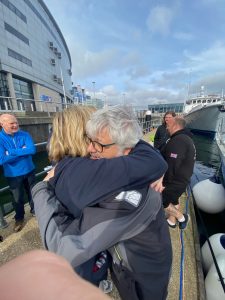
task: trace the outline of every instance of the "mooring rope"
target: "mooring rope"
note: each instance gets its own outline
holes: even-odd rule
[[[184,230],[180,230],[180,234],[181,250],[180,267],[180,276],[179,293],[179,300],[183,300],[184,284],[184,264],[185,254],[184,237]],[[190,200],[190,193],[188,193],[186,201],[185,210],[186,215],[188,212],[189,198]]]

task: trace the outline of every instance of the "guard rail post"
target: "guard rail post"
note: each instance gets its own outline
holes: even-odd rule
[[[1,206],[0,207],[0,228],[2,228],[2,229],[7,227],[8,225],[8,224],[5,220],[3,216],[3,214]]]

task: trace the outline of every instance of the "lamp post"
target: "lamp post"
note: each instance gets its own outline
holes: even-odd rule
[[[66,109],[67,107],[67,103],[65,91],[64,81],[62,71],[61,66],[59,63],[60,71],[61,78],[63,90],[64,100],[65,105],[66,103]]]
[[[95,81],[92,82],[93,86],[93,99],[95,99]]]

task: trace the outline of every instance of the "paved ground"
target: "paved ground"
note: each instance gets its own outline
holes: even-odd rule
[[[203,288],[203,280],[201,268],[199,247],[198,240],[197,230],[194,211],[192,202],[190,200],[189,207],[189,212],[191,219],[188,226],[183,235],[185,247],[184,265],[183,292],[183,299],[198,300],[204,300],[205,298]],[[0,229],[0,235],[3,235],[4,241],[0,245],[0,265],[23,253],[33,249],[40,249],[42,246],[36,219],[30,215],[28,207],[26,205],[25,227],[18,233],[13,233],[13,226],[14,222],[13,218],[13,214],[8,215],[6,219],[9,225],[6,229]],[[172,273],[169,288],[168,300],[174,300],[179,299],[180,275],[181,244],[180,237],[180,232],[178,228],[174,229],[170,229],[170,231],[173,247],[173,262]],[[120,298],[115,288],[110,295],[114,300],[119,300]],[[183,195],[181,203],[184,210],[184,208],[187,196]],[[149,137],[147,134],[144,138],[149,142]]]
[[[13,233],[13,224],[14,226],[13,214],[10,214],[6,219],[9,225],[6,229],[0,229],[0,234],[4,237],[4,242],[0,244],[0,265],[23,253],[33,249],[41,249],[42,245],[36,218],[31,216],[29,212],[29,209],[26,205],[25,226],[19,233]],[[183,284],[184,294],[184,299],[196,300],[199,299],[204,299],[204,297],[200,295],[201,289],[200,282],[198,276],[199,273],[198,268],[198,263],[195,258],[200,255],[196,252],[196,248],[193,230],[196,226],[193,211],[192,205],[190,208],[190,214],[193,218],[189,223],[188,227],[184,232],[185,253],[184,268],[185,267]],[[173,265],[171,278],[169,288],[168,300],[172,300],[179,299],[180,273],[180,263],[181,251],[180,232],[178,228],[176,229],[170,229],[170,231],[173,247]],[[114,289],[110,296],[115,300],[119,300],[120,298],[116,290]],[[185,204],[185,195],[181,203]]]

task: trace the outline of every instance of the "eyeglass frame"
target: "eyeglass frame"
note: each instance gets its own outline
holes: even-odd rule
[[[105,147],[106,148],[112,146],[116,144],[115,142],[113,143],[105,144],[99,143],[101,142],[94,141],[86,134],[85,133],[85,138],[88,139],[89,143],[92,144],[92,145],[97,152],[102,153]],[[97,148],[96,150],[95,144],[96,144],[101,147],[101,151],[100,152]]]

